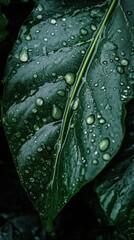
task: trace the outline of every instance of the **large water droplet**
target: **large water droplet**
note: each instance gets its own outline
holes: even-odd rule
[[[86,120],[87,124],[91,125],[92,124],[95,122],[95,118],[94,114],[92,114],[86,118],[88,119]]]
[[[32,38],[30,34],[27,34],[25,38],[27,41],[30,41]]]
[[[107,149],[109,146],[110,142],[108,138],[105,138],[101,140],[99,146],[100,150],[103,151],[107,150]]]
[[[67,73],[64,77],[64,78],[67,84],[72,85],[74,84],[75,78],[75,74],[71,72]]]
[[[55,105],[53,105],[52,112],[52,117],[56,120],[60,120],[62,116],[62,113],[61,108]]]
[[[104,155],[103,153],[103,160],[108,161],[111,159],[111,155],[109,153],[105,153]]]
[[[36,104],[37,106],[41,106],[45,103],[44,102],[43,98],[40,97],[36,99]]]
[[[56,23],[56,19],[51,19],[51,24],[55,25]]]
[[[19,57],[20,61],[25,62],[29,61],[28,60],[28,52],[27,47],[23,47],[20,52]]]
[[[128,59],[125,58],[121,60],[121,64],[124,66],[127,66],[129,63]]]

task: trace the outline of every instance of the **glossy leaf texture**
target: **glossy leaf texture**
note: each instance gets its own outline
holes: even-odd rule
[[[112,223],[116,224],[120,229],[123,234],[130,240],[134,240],[134,143],[134,114],[133,103],[129,113],[127,117],[127,128],[128,132],[126,132],[125,137],[123,144],[123,148],[121,152],[108,167],[109,169],[106,168],[103,173],[99,177],[96,182],[95,190],[98,196],[98,198],[102,207],[110,219]]]
[[[45,1],[41,0],[21,29],[18,38],[11,54],[9,57],[4,80],[6,82],[3,101],[3,121],[6,133],[11,150],[21,182],[35,206],[45,224],[47,229],[51,228],[52,221],[59,212],[75,193],[79,191],[82,186],[96,177],[109,162],[118,151],[121,145],[124,133],[124,122],[125,111],[124,104],[130,100],[133,96],[132,61],[132,35],[129,9],[125,12],[123,5],[124,1],[103,1],[95,6],[92,1],[67,1],[66,4],[60,1]]]

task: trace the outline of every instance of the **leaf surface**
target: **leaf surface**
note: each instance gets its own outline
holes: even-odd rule
[[[127,18],[122,6],[118,1],[114,0],[95,5],[91,5],[91,1],[76,1],[63,4],[59,1],[41,1],[21,29],[17,41],[9,58],[4,81],[7,82],[5,88],[3,102],[3,121],[8,140],[22,184],[33,202],[43,221],[47,224],[48,230],[54,218],[75,193],[79,191],[82,186],[96,177],[114,156],[120,148],[124,133],[123,121],[124,117],[124,104],[130,100],[133,96],[132,61],[131,50],[132,52],[132,37],[131,24]]]
[[[134,146],[133,142],[134,136],[134,130],[133,125],[134,115],[133,104],[127,118],[127,128],[128,132],[125,134],[125,138],[123,143],[123,147],[121,153],[117,155],[117,156],[111,164],[110,168],[104,170],[103,174],[100,175],[96,182],[95,190],[98,196],[98,198],[102,207],[110,219],[112,223],[116,224],[128,239],[131,240],[134,238]]]

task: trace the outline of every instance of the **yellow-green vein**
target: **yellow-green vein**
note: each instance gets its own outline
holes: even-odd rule
[[[74,87],[68,102],[67,101],[67,106],[63,117],[63,121],[60,134],[59,141],[57,146],[56,157],[54,165],[52,178],[51,181],[51,188],[53,185],[56,174],[57,166],[59,158],[60,153],[61,151],[64,138],[64,131],[65,131],[68,118],[68,117],[71,107],[73,101],[77,91],[80,83],[84,75],[90,60],[91,60],[92,56],[93,56],[94,50],[97,45],[98,40],[103,30],[103,29],[116,5],[118,2],[118,0],[113,0],[110,5],[109,8],[102,21],[99,28],[94,37],[94,39],[90,47],[87,51],[86,55],[80,67],[80,69],[77,76]]]

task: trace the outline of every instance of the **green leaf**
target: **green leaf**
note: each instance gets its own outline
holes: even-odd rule
[[[113,223],[117,225],[127,238],[127,239],[132,240],[134,239],[134,182],[134,144],[133,146],[134,132],[133,124],[134,116],[134,111],[132,106],[129,117],[130,121],[131,120],[129,124],[131,128],[129,126],[129,131],[126,133],[121,153],[117,156],[108,168],[106,168],[97,180],[95,188],[99,200],[102,207],[111,221]]]
[[[123,121],[125,113],[123,105],[133,97],[132,60],[132,38],[131,25],[126,14],[121,5],[117,0],[113,0],[109,5],[109,1],[96,5],[91,5],[91,1],[70,1],[65,4],[61,1],[41,1],[20,31],[17,41],[9,58],[6,70],[4,81],[6,82],[3,101],[3,122],[8,140],[15,162],[16,166],[21,182],[28,194],[46,226],[49,229],[54,218],[75,193],[79,191],[82,186],[96,177],[109,162],[118,151],[121,145],[124,133],[124,128]]]

